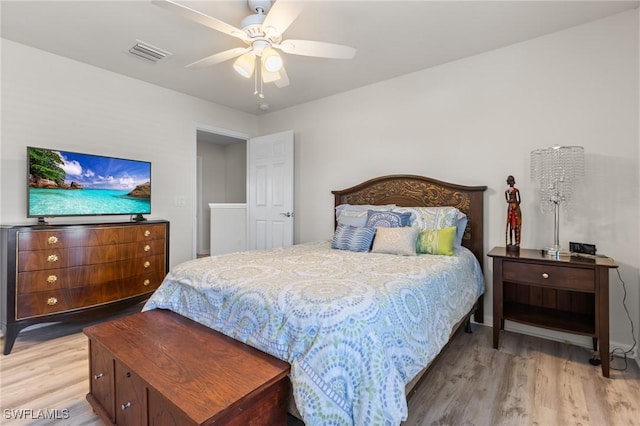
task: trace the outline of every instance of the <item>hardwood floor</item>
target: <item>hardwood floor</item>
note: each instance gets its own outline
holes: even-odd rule
[[[436,425],[640,425],[640,368],[631,359],[626,371],[611,371],[611,379],[602,378],[599,368],[588,364],[589,351],[582,348],[508,332],[501,334],[501,348],[498,352],[491,347],[491,327],[474,326],[474,334],[458,333],[410,400],[409,419],[402,426]],[[0,357],[1,425],[102,425],[85,400],[88,387],[87,339],[81,330],[88,323],[78,324],[59,324],[26,331],[20,334],[10,355]],[[612,363],[613,368],[621,366],[621,360],[615,359]],[[22,413],[23,420],[15,419]],[[58,417],[49,420],[46,416]]]
[[[590,351],[580,347],[510,332],[501,332],[500,351],[492,348],[492,327],[474,326],[473,334],[458,333],[445,350],[445,354],[435,364],[409,403],[409,417],[404,426],[446,425],[595,425],[640,425],[640,369],[634,360],[629,360],[626,371],[612,370],[610,380],[602,376],[600,367],[589,364]],[[611,363],[612,368],[624,368],[624,360],[616,358]]]

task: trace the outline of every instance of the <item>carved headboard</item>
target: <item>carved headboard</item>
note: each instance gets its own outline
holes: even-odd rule
[[[342,204],[395,204],[402,207],[454,206],[467,215],[468,221],[462,244],[474,253],[479,262],[483,266],[483,221],[484,201],[483,196],[487,186],[466,186],[449,183],[426,177],[414,175],[389,175],[372,179],[347,189],[331,191],[335,198],[335,206]]]

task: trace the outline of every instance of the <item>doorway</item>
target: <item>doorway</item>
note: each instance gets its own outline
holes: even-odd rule
[[[197,127],[196,132],[196,147],[197,169],[196,187],[197,200],[196,204],[195,251],[196,257],[208,256],[210,252],[210,214],[209,203],[246,203],[247,194],[246,171],[246,163],[247,137],[222,130],[208,129]]]

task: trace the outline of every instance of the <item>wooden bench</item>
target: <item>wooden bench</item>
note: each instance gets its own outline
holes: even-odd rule
[[[90,390],[87,399],[96,413],[106,424],[129,425],[272,425],[287,425],[286,409],[289,384],[287,377],[290,368],[289,364],[177,314],[164,310],[153,310],[128,316],[85,328],[84,332],[89,338],[90,368]]]

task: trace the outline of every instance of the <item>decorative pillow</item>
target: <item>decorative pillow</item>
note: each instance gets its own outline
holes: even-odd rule
[[[369,210],[366,223],[366,227],[386,227],[391,228],[409,226],[410,223],[411,213],[399,213],[388,211],[379,211]]]
[[[467,216],[463,213],[459,211],[458,217],[456,221],[456,236],[454,244],[454,247],[461,247],[463,238],[465,232],[468,220]]]
[[[372,252],[375,253],[383,253],[403,255],[408,256],[412,256],[416,255],[416,242],[419,230],[414,227],[397,227],[395,228],[381,227],[371,229],[376,229],[376,236],[373,243]]]
[[[391,211],[395,206],[395,204],[381,205],[361,205],[341,204],[335,208],[336,212],[336,220],[338,224],[354,226],[365,226],[367,219],[369,210],[384,211]]]
[[[425,229],[420,231],[417,238],[416,249],[417,253],[421,253],[437,255],[445,255],[450,256],[454,255],[454,244],[456,236],[456,227],[448,227],[437,230]]]
[[[411,212],[411,226],[415,226],[421,229],[440,229],[445,227],[456,226],[456,237],[454,243],[454,247],[461,247],[462,241],[468,220],[467,216],[456,208],[447,206],[441,207],[397,207],[392,210],[394,212]]]
[[[358,252],[367,252],[370,250],[373,239],[376,232],[376,228],[359,227],[344,225],[338,225],[334,233],[331,247],[335,249],[346,250]]]
[[[457,208],[444,206],[446,207],[397,207],[392,210],[394,212],[411,212],[411,226],[416,226],[421,229],[441,229],[447,227],[455,226],[460,212]]]

